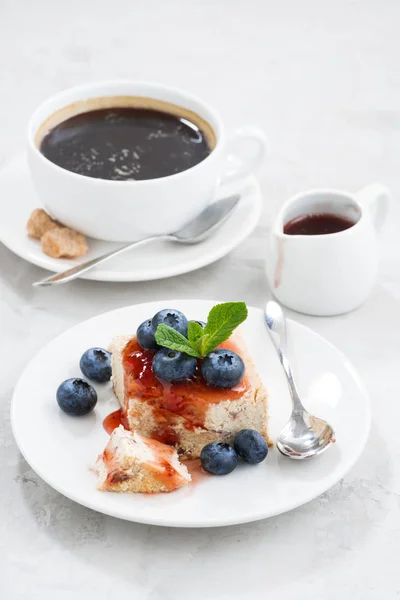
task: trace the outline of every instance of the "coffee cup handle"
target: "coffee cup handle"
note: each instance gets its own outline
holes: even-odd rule
[[[260,167],[269,153],[270,146],[267,138],[261,130],[252,126],[245,126],[236,130],[227,142],[225,150],[228,167],[226,171],[221,178],[221,184],[228,184],[245,178]],[[246,146],[253,146],[254,150],[245,154],[241,149]]]
[[[362,207],[367,209],[370,212],[375,229],[379,232],[386,220],[388,216],[391,204],[391,196],[389,190],[381,184],[377,183],[368,185],[355,194],[357,200]]]

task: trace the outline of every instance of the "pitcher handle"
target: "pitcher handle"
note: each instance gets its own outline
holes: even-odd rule
[[[368,185],[355,194],[356,199],[362,207],[367,209],[371,216],[376,231],[380,231],[387,219],[390,210],[391,202],[391,195],[388,189],[384,185],[377,183]]]

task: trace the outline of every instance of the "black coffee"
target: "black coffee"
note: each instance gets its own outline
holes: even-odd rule
[[[305,215],[292,219],[284,225],[284,233],[288,235],[316,235],[336,233],[347,229],[353,226],[355,223],[349,219],[336,215],[325,213],[317,213]]]
[[[71,117],[52,128],[41,141],[40,150],[45,157],[60,167],[78,174],[94,178],[113,180],[142,180],[158,178],[178,173],[194,166],[203,160],[210,154],[211,150],[205,136],[198,126],[186,119],[158,110],[131,107],[117,108],[97,109]]]

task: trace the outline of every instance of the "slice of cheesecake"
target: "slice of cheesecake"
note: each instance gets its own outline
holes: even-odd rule
[[[176,450],[155,440],[149,439],[135,432],[128,431],[121,425],[114,430],[104,451],[99,457],[96,464],[99,477],[97,486],[99,490],[122,492],[142,492],[146,493],[169,492],[185,485],[191,481],[191,477],[186,467],[179,462]]]
[[[240,334],[236,332],[220,346],[235,351],[241,356],[245,364],[245,374],[241,382],[232,389],[222,389],[209,386],[204,380],[198,367],[193,377],[182,382],[170,383],[158,379],[152,371],[152,360],[154,353],[142,349],[134,336],[121,336],[114,339],[112,346],[112,365],[114,389],[130,428],[146,436],[174,446],[181,458],[197,458],[205,444],[215,441],[232,442],[236,433],[242,429],[249,428],[257,430],[269,442],[267,430],[267,393],[252,359]]]

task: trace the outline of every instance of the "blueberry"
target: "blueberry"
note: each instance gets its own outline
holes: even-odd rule
[[[243,429],[236,434],[234,441],[234,447],[238,455],[246,462],[250,464],[257,464],[263,461],[266,457],[268,453],[268,446],[261,434],[254,430],[250,429]]]
[[[82,356],[80,360],[80,368],[83,374],[89,379],[101,383],[109,381],[112,373],[111,366],[111,354],[104,349],[96,347],[87,350]]]
[[[193,322],[199,324],[204,330],[204,328],[206,324],[204,321],[196,320],[192,320],[188,322]]]
[[[173,382],[186,379],[190,377],[194,374],[196,368],[197,362],[196,358],[190,356],[184,353],[168,349],[169,348],[161,348],[154,356],[152,365],[153,371],[158,378],[169,382]]]
[[[243,361],[239,355],[232,351],[223,348],[211,351],[204,359],[201,366],[202,375],[207,383],[215,387],[224,388],[231,388],[238,384],[243,377],[245,369]]]
[[[152,320],[146,320],[139,326],[136,333],[138,342],[141,347],[146,350],[154,350],[158,348],[158,344],[156,343],[155,336],[155,331],[152,325]]]
[[[238,463],[238,457],[234,449],[229,444],[221,442],[212,442],[203,447],[200,457],[202,467],[207,471],[215,475],[223,475],[231,473],[236,467]]]
[[[173,309],[165,309],[160,311],[154,316],[152,320],[152,325],[155,332],[159,324],[163,323],[163,324],[167,325],[176,330],[183,335],[186,336],[187,334],[188,323],[186,317],[180,311]]]
[[[97,393],[91,385],[81,378],[71,378],[63,382],[57,390],[56,395],[58,404],[63,411],[69,415],[80,416],[85,415],[92,411],[97,402]]]

